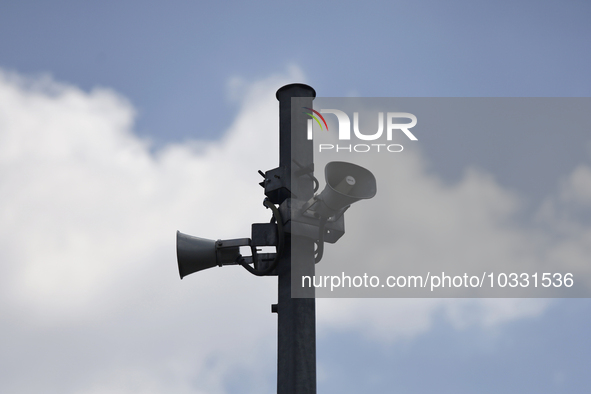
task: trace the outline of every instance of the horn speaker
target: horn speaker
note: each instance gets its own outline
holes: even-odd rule
[[[343,162],[329,162],[325,168],[325,174],[326,186],[317,199],[322,202],[315,212],[322,217],[329,217],[344,208],[361,199],[369,199],[375,196],[377,189],[376,179],[370,171],[360,166],[351,163]]]
[[[190,236],[177,231],[177,257],[179,272],[181,279],[186,276],[195,272],[213,267],[217,265],[221,266],[225,264],[235,264],[240,254],[239,245],[246,245],[249,243],[240,242],[213,240]]]

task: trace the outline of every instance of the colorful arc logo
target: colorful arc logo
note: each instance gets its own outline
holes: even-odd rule
[[[312,113],[308,112],[303,112],[305,113],[313,118],[319,125],[322,131],[323,130],[322,123],[321,125],[320,121],[314,114],[318,115],[326,127],[326,128],[328,132],[328,127],[326,122],[323,116],[317,111],[311,108],[306,107],[302,107],[307,110],[312,111]]]

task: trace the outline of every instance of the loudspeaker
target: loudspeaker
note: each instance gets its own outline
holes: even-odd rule
[[[195,272],[216,266],[239,264],[240,252],[240,246],[250,246],[252,241],[248,238],[224,240],[217,240],[217,241],[190,236],[177,231],[177,257],[179,272],[181,279],[186,276]]]
[[[177,257],[179,272],[181,279],[185,276],[201,270],[213,267],[217,265],[216,242],[217,241],[190,236],[177,231]]]
[[[322,203],[314,211],[321,217],[328,218],[349,205],[361,199],[369,199],[375,196],[377,189],[376,179],[370,171],[360,166],[346,162],[330,162],[325,167],[325,175],[326,185],[324,189],[317,198]]]

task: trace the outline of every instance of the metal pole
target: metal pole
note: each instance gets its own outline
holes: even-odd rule
[[[315,327],[315,298],[291,298],[292,280],[297,280],[299,276],[292,278],[292,265],[304,275],[314,275],[314,241],[286,233],[284,253],[278,263],[278,303],[276,309],[278,316],[278,361],[277,394],[316,394],[316,350]],[[312,101],[316,94],[312,87],[301,84],[291,84],[278,89],[276,96],[279,101],[280,119],[280,166],[285,169],[285,174],[291,174],[291,195],[301,200],[307,200],[313,196],[313,182],[309,176],[294,176],[294,170],[313,165],[313,148],[312,141],[307,140],[306,118],[301,115],[302,110],[299,106],[312,108]],[[297,107],[292,109],[292,98],[298,98]],[[284,223],[291,218],[284,217]],[[299,251],[292,256],[292,250]]]

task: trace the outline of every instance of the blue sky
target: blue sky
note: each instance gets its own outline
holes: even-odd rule
[[[178,282],[174,252],[174,230],[212,238],[243,237],[252,222],[269,220],[261,205],[258,170],[276,167],[276,119],[274,90],[289,82],[307,82],[323,97],[361,96],[472,97],[589,97],[591,84],[590,5],[587,1],[420,1],[356,3],[300,2],[139,2],[7,1],[0,3],[0,171],[1,175],[0,308],[0,391],[15,393],[163,393],[274,393],[276,320],[268,306],[276,301],[275,279],[253,278],[234,268],[212,270]],[[591,303],[587,299],[534,301],[320,300],[318,307],[319,393],[397,392],[489,393],[584,393],[591,387],[586,368],[591,360],[589,332]],[[525,201],[524,215],[545,212],[565,240],[564,247],[584,251],[589,243],[589,205],[581,198],[591,187],[586,175],[591,161],[590,138],[584,133],[558,132],[533,143],[521,134],[499,160],[487,146],[491,137],[477,135],[462,145],[450,140],[438,142],[459,149],[452,154],[426,149],[418,160],[426,166],[415,173],[453,189],[464,182],[464,170],[474,167],[493,176],[494,190],[516,193]],[[235,188],[243,188],[246,209],[228,204]],[[529,175],[527,164],[537,160],[546,164],[544,174]],[[551,161],[540,158],[539,151],[551,152]]]
[[[160,142],[200,137],[219,138],[219,130],[229,125],[235,108],[229,100],[226,87],[229,78],[258,79],[283,70],[292,63],[301,67],[320,96],[331,97],[355,94],[362,96],[588,96],[590,54],[587,50],[589,4],[584,1],[467,2],[463,1],[377,2],[361,5],[356,2],[293,2],[218,3],[210,2],[141,2],[132,1],[91,3],[57,2],[5,2],[0,17],[0,43],[3,67],[28,74],[47,73],[86,89],[99,85],[111,87],[131,99],[138,111],[136,131]]]

